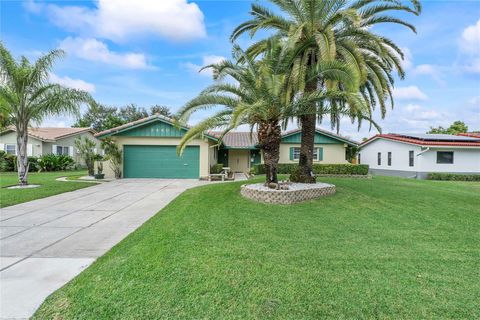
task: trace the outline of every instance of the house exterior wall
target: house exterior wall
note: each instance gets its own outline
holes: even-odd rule
[[[313,146],[323,148],[323,160],[319,161],[314,160],[314,163],[329,164],[341,164],[348,163],[345,157],[346,145],[337,143],[338,144],[316,144]],[[280,158],[279,163],[298,163],[298,160],[290,160],[290,147],[300,147],[300,144],[282,143],[280,147]],[[262,164],[263,162],[263,156],[262,158]]]
[[[43,150],[43,154],[49,154],[53,153],[53,148],[52,150],[53,145],[58,146],[73,147],[73,158],[77,164],[85,165],[84,160],[83,160],[78,153],[75,144],[75,140],[80,137],[83,139],[84,136],[96,142],[96,153],[101,154],[101,141],[95,137],[91,132],[87,132],[79,134],[60,139],[53,143],[44,143]]]
[[[153,137],[140,137],[118,136],[112,136],[112,138],[119,146],[123,150],[124,145],[164,145],[175,146],[179,144],[182,138]],[[200,177],[204,177],[208,176],[210,167],[210,153],[213,152],[213,148],[210,148],[211,143],[207,140],[195,139],[187,145],[192,146],[200,146]],[[113,170],[111,170],[109,163],[104,163],[104,173],[107,178],[113,178]]]
[[[455,147],[431,148],[427,151],[426,147],[394,141],[382,139],[378,139],[362,147],[359,153],[361,164],[368,164],[372,173],[383,175],[410,177],[425,178],[429,172],[466,173],[480,173],[480,148],[463,148]],[[437,151],[454,151],[454,164],[436,164]],[[409,151],[414,151],[414,167],[409,167]],[[392,152],[392,164],[388,167],[388,152]],[[382,153],[382,161],[380,166],[377,161],[378,152]]]
[[[32,151],[31,157],[32,156],[38,157],[42,155],[42,141],[39,140],[32,137],[28,137],[27,144],[27,153],[28,151],[28,145],[31,145]],[[11,131],[4,134],[0,135],[0,144],[1,144],[3,148],[1,149],[4,150],[5,149],[4,145],[7,144],[17,144],[17,135],[15,131]]]

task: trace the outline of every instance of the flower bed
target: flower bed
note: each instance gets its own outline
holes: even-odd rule
[[[265,203],[286,204],[290,204],[300,202],[334,194],[336,191],[335,185],[323,183],[310,184],[292,183],[288,185],[289,190],[283,190],[271,189],[267,187],[262,183],[243,185],[242,184],[240,193],[244,197],[256,201]]]

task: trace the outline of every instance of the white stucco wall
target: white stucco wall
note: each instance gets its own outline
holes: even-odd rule
[[[426,147],[422,147],[415,145],[394,141],[382,139],[378,139],[361,148],[360,152],[361,164],[368,164],[371,169],[391,170],[428,173],[429,172],[473,173],[480,173],[480,148],[445,147],[439,148],[431,148],[427,151]],[[454,151],[454,164],[437,164],[437,151]],[[409,151],[414,150],[414,167],[409,167]],[[382,162],[379,167],[377,163],[377,153],[382,152]],[[388,152],[392,152],[392,165],[388,167]],[[425,151],[420,155],[421,151]]]
[[[38,157],[42,155],[42,149],[43,145],[42,141],[39,140],[31,137],[28,137],[27,144],[27,151],[28,149],[28,145],[31,145],[32,151],[31,157],[32,156]],[[16,146],[17,140],[17,136],[16,132],[7,132],[7,133],[0,135],[0,144],[2,145],[0,149],[4,150],[5,148],[4,144],[15,144]]]

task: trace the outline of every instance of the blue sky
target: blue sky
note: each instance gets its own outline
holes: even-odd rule
[[[90,91],[99,103],[120,106],[132,103],[145,107],[155,104],[166,105],[176,110],[212,82],[210,74],[196,72],[203,65],[230,56],[231,45],[228,39],[233,28],[248,18],[251,1],[235,1],[137,0],[101,0],[93,2],[83,1],[0,1],[0,34],[2,40],[15,56],[24,55],[34,60],[40,53],[59,47],[67,51],[67,57],[58,63],[51,77],[52,81]],[[407,76],[405,80],[396,82],[395,109],[389,111],[383,120],[377,118],[384,132],[425,132],[431,126],[447,126],[455,120],[464,120],[472,130],[480,130],[480,1],[423,1],[423,13],[418,17],[404,17],[417,26],[418,35],[398,26],[383,26],[375,30],[389,37],[405,50]],[[341,127],[341,133],[357,139],[375,134],[364,127],[360,132],[346,118]],[[73,118],[58,117],[45,120],[44,126],[68,126],[75,122]],[[252,40],[245,37],[238,41],[241,46],[246,47]],[[192,116],[191,124],[207,115],[203,113]],[[320,126],[329,129],[329,122],[324,122]]]

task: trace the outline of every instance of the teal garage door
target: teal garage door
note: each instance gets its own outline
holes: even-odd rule
[[[194,146],[186,147],[182,157],[177,156],[176,150],[176,146],[124,145],[124,178],[199,178],[199,146]]]

